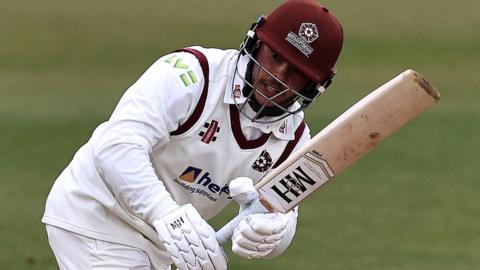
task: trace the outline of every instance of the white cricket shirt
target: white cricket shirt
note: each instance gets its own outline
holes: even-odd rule
[[[158,239],[152,223],[179,205],[191,202],[205,220],[215,216],[230,202],[228,184],[230,180],[240,176],[247,176],[257,181],[270,169],[310,138],[308,126],[303,122],[303,113],[299,113],[274,124],[264,124],[252,123],[240,114],[233,103],[233,89],[241,89],[244,83],[234,76],[235,62],[239,51],[193,47],[161,57],[126,91],[108,120],[97,127],[88,142],[79,149],[70,163],[56,180],[49,195],[42,221],[47,224],[63,228],[85,236],[141,248],[150,256],[154,267],[164,267],[170,264],[171,260]],[[241,71],[246,69],[248,59],[241,59]]]

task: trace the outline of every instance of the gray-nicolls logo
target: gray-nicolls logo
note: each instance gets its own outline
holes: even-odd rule
[[[278,184],[272,186],[271,189],[282,198],[285,202],[289,203],[293,200],[292,196],[298,197],[309,188],[304,184],[307,184],[313,186],[317,183],[299,166],[298,167],[289,174],[288,174],[279,181]]]
[[[201,141],[207,144],[211,142],[215,142],[217,140],[217,136],[216,136],[220,131],[220,129],[219,122],[215,120],[211,120],[211,122],[205,122],[203,128],[206,130],[199,131],[201,132],[197,135],[202,136]]]
[[[263,150],[258,158],[254,163],[252,166],[253,169],[259,172],[266,172],[272,165],[272,159],[269,153],[265,150]]]

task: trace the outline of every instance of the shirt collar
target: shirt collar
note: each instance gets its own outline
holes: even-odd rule
[[[271,123],[263,123],[253,122],[242,114],[240,112],[240,122],[242,127],[254,127],[259,129],[264,133],[271,133],[277,138],[283,140],[292,140],[296,137],[294,135],[295,131],[294,128],[299,125],[298,121],[303,121],[303,112],[299,112],[294,115],[290,115],[281,120]],[[247,115],[252,116],[256,114],[247,103],[244,110]],[[270,117],[263,117],[263,119],[268,121]],[[300,106],[297,102],[294,105]]]
[[[238,61],[238,70],[236,70],[236,62],[238,55],[234,56],[233,66],[230,67],[229,78],[226,89],[224,97],[224,102],[228,104],[233,104],[237,103],[242,104],[246,101],[246,98],[241,94],[241,90],[245,84],[244,82],[237,73],[241,74],[245,74],[247,69],[248,64],[250,59],[246,56],[240,56],[240,59]],[[234,95],[237,96],[234,101]]]

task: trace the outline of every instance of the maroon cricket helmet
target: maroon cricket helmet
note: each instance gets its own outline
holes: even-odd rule
[[[290,64],[313,81],[317,83],[321,83],[331,78],[335,72],[335,64],[341,51],[343,43],[343,29],[336,17],[325,7],[313,0],[291,0],[284,3],[275,9],[256,30],[259,39],[277,53]]]

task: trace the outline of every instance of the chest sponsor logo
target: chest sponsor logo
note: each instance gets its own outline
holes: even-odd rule
[[[210,121],[212,122],[205,122],[204,125],[204,130],[202,130],[199,134],[200,138],[201,136],[201,141],[207,144],[208,144],[217,140],[217,136],[215,136],[219,133],[220,129],[219,122],[215,120]]]
[[[253,169],[259,172],[266,172],[272,165],[272,159],[269,153],[265,150],[263,150],[258,158],[254,163],[252,166]]]
[[[221,187],[212,180],[210,173],[200,168],[189,166],[184,171],[178,178],[173,181],[180,185],[186,190],[193,194],[204,196],[212,201],[216,201],[224,193],[227,197],[230,193],[229,187],[227,183],[225,186]]]

